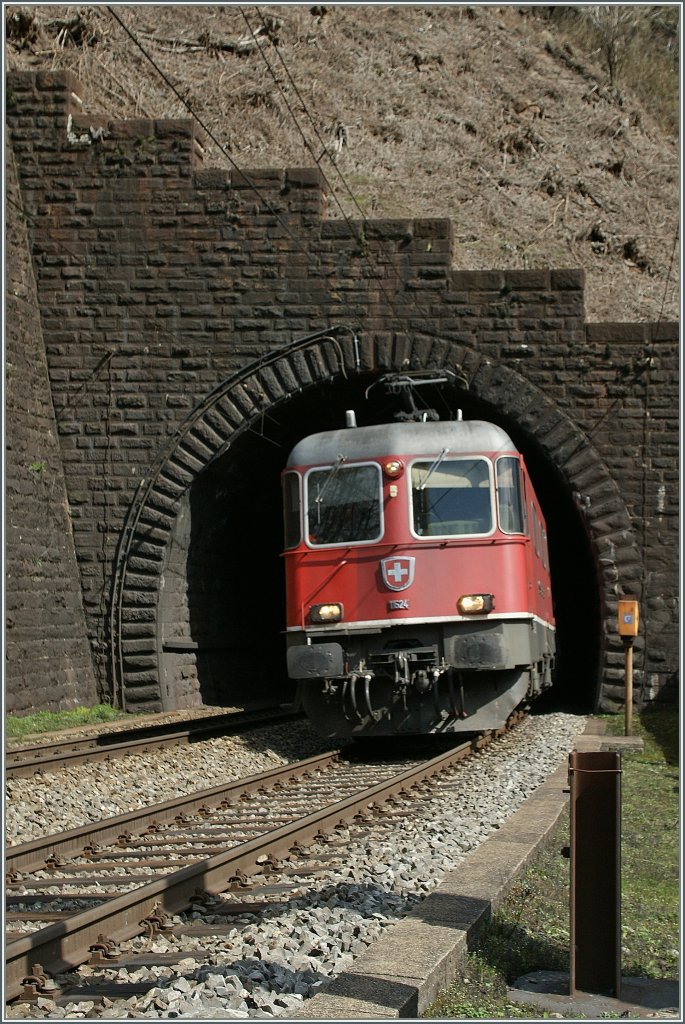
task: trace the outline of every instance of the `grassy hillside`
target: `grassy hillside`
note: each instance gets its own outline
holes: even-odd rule
[[[329,217],[450,217],[456,226],[455,266],[461,269],[579,267],[586,269],[588,320],[653,321],[679,318],[679,179],[677,35],[670,8],[643,8],[651,15],[638,23],[592,23],[569,8],[402,5],[271,5],[262,7],[229,5],[131,5],[112,8],[134,39],[105,6],[6,6],[6,66],[11,69],[68,68],[84,82],[87,110],[116,118],[189,116],[186,102],[212,133],[207,162],[244,168],[319,164],[332,188]]]

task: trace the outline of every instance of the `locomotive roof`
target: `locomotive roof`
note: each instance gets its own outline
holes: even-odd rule
[[[290,453],[287,466],[334,463],[342,453],[348,458],[363,459],[396,454],[436,456],[444,447],[451,454],[485,452],[516,451],[514,444],[504,430],[486,421],[455,421],[391,423],[364,427],[355,427],[317,433],[302,439]]]

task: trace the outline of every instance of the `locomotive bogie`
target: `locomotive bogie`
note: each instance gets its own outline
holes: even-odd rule
[[[298,695],[300,704],[319,732],[328,738],[342,740],[380,736],[450,733],[470,733],[499,728],[525,699],[529,686],[528,674],[523,671],[512,670],[482,676],[474,680],[466,678],[458,681],[446,676],[440,679],[438,685],[422,694],[412,689],[399,691],[388,678],[379,677],[373,688],[363,676],[301,684]]]
[[[287,649],[289,674],[300,681],[298,697],[310,717],[325,734],[339,737],[407,732],[469,732],[501,725],[518,704],[550,685],[554,658],[554,633],[542,624],[528,620],[519,622],[448,623],[441,627],[408,627],[340,637],[338,641],[292,645]]]

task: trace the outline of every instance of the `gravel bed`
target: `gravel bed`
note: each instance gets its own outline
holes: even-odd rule
[[[407,818],[390,817],[336,834],[344,844],[340,866],[330,868],[323,879],[289,878],[301,893],[267,915],[243,915],[228,934],[213,938],[157,936],[152,940],[140,937],[125,944],[124,949],[137,952],[202,951],[202,963],[189,959],[175,967],[146,967],[129,971],[114,966],[105,972],[81,968],[81,976],[151,984],[147,994],[103,1004],[74,1004],[64,1008],[40,999],[36,1006],[22,1004],[8,1009],[8,1018],[73,1018],[85,1016],[108,1019],[136,1018],[227,1019],[288,1017],[331,976],[347,968],[384,930],[415,907],[467,854],[498,828],[566,758],[586,720],[577,716],[554,714],[529,718],[515,731],[462,764],[449,780],[435,782],[431,798],[424,798]],[[211,912],[197,908],[176,919],[212,921]]]
[[[215,738],[195,743],[63,768],[53,773],[39,773],[29,777],[10,778],[6,780],[5,842],[9,846],[26,842],[50,832],[62,832],[105,817],[114,816],[224,782],[236,780],[323,752],[331,747],[304,721],[265,727],[235,736]]]

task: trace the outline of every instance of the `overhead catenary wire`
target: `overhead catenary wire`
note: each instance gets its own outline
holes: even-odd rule
[[[154,59],[119,15],[115,12],[111,6],[107,5],[108,12],[126,33],[131,40],[160,76],[176,97],[228,161],[233,169],[242,177],[249,187],[262,202],[300,249],[304,250],[300,240],[295,236],[265,195],[233,158],[209,126],[202,119],[188,101],[182,95],[164,71]],[[257,46],[261,50],[257,38],[250,29],[253,38]]]
[[[321,166],[321,162],[324,156],[328,157],[347,194],[361,218],[363,231],[370,227],[370,223],[364,211],[357,200],[340,168],[331,156],[325,141],[322,137],[315,120],[291,73],[279,46],[275,45],[275,50],[288,80],[308,120],[321,147],[321,152],[318,157],[314,152],[293,110],[286,93],[254,31],[243,8],[239,7],[240,12],[259,52],[278,89],[309,154],[315,162],[334,201],[351,233],[360,244],[362,258],[373,267],[365,254],[362,234],[356,231],[339,200],[331,183]],[[420,307],[413,293],[409,292],[409,297],[417,312],[422,316],[426,317],[426,311]],[[391,307],[395,304],[378,278],[379,289]],[[255,5],[255,10],[260,18],[265,32],[268,32],[268,27],[259,7]],[[398,268],[393,268],[399,279]]]
[[[217,147],[236,172],[240,174],[249,187],[277,220],[279,224],[293,241],[302,249],[301,243],[282,219],[267,197],[240,167],[217,137],[210,127],[202,120],[189,103],[182,95],[164,71],[139,41],[119,15],[115,12],[111,6],[107,4],[107,10],[149,62],[193,118]]]
[[[191,116],[214,143],[233,168],[241,177],[274,217],[300,251],[308,253],[301,241],[281,218],[268,199],[226,150],[211,129],[199,116],[174,85],[164,71],[147,51],[122,19],[108,4],[106,10],[120,26],[176,97],[183,105]],[[83,383],[61,408],[54,410],[58,421],[67,410],[73,407],[74,400],[85,390],[88,383],[97,377],[100,371],[114,355],[112,349],[107,349],[106,353],[98,362],[91,374],[89,380]],[[56,247],[81,264],[83,258],[60,240],[55,240]],[[143,320],[154,327],[158,333],[171,340],[176,340],[174,336],[160,326],[158,322],[147,316],[143,316]],[[20,214],[35,224],[38,224],[38,217],[26,211],[9,196],[8,200]]]
[[[318,157],[312,153],[311,148],[298,124],[298,129],[302,135],[308,150],[320,169],[320,163],[324,156],[328,156],[332,165],[353,205],[360,215],[365,227],[369,223],[365,213],[348,184],[340,168],[331,157],[325,141],[322,137],[315,120],[312,116],[306,103],[290,71],[280,48],[276,45],[275,50],[289,82],[309,121],[322,150]],[[239,8],[260,52],[290,111],[292,112],[284,92],[271,67],[265,53],[256,37],[242,8]],[[254,6],[265,28],[266,26],[265,19],[259,7]],[[338,203],[340,210],[347,221],[346,215]],[[328,183],[332,193],[335,197],[332,187]]]
[[[295,236],[263,193],[232,157],[214,133],[198,115],[192,106],[180,93],[168,76],[117,13],[108,5],[107,10],[117,22],[182,104],[191,116],[199,125],[249,187],[265,205],[268,210],[275,218],[298,248],[307,255],[308,251],[299,239]],[[379,275],[375,279],[381,293],[390,307],[395,305],[383,286]],[[420,316],[425,318],[428,312],[421,308],[410,291],[409,296]],[[359,243],[364,242],[355,231],[345,213],[341,210],[347,224]],[[440,337],[424,324],[421,331],[429,337]],[[315,157],[315,161],[333,196],[334,191]],[[253,40],[262,54],[262,48],[250,27]],[[363,224],[367,227],[369,223],[362,211]],[[360,244],[361,256],[365,259],[364,245]]]

